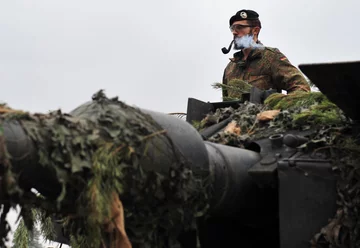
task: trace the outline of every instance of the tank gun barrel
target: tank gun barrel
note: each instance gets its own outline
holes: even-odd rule
[[[155,127],[156,132],[164,131],[165,136],[161,135],[154,137],[147,149],[146,156],[141,157],[140,166],[146,171],[154,171],[163,175],[167,175],[175,160],[180,158],[185,160],[191,166],[191,170],[196,179],[207,182],[206,190],[210,196],[209,202],[211,212],[215,214],[228,215],[238,211],[242,208],[252,208],[259,204],[260,194],[255,200],[252,194],[252,201],[245,196],[256,190],[256,185],[247,173],[248,169],[260,159],[260,155],[255,152],[204,141],[196,129],[188,123],[178,118],[165,114],[144,109],[138,109],[138,115],[145,116],[142,121],[147,120],[147,125]],[[58,168],[51,167],[47,164],[51,159],[60,161],[52,164],[63,167],[69,174],[76,169],[69,158],[69,151],[76,155],[76,151],[70,151],[79,144],[68,147],[64,144],[64,153],[56,152],[58,143],[54,144],[55,136],[64,136],[64,143],[77,139],[81,136],[83,140],[88,139],[96,133],[104,140],[110,142],[118,137],[109,137],[110,130],[106,135],[109,123],[99,119],[99,116],[104,114],[104,104],[93,101],[80,106],[68,114],[60,114],[52,116],[41,115],[36,119],[28,120],[28,118],[17,120],[10,118],[2,121],[3,134],[13,171],[17,175],[20,186],[26,190],[35,189],[46,198],[54,200],[58,198],[62,190],[62,186],[59,180]],[[118,116],[111,120],[136,125],[135,115],[130,115],[128,111],[136,111],[123,104],[109,101],[107,108],[111,109],[110,118]],[[71,132],[65,129],[72,126],[77,126],[76,130],[81,130],[80,126],[87,127],[82,131]],[[117,131],[120,135],[129,132],[124,125],[123,129],[113,130],[115,136]],[[90,144],[87,149],[95,149]],[[91,171],[91,166],[86,168]]]

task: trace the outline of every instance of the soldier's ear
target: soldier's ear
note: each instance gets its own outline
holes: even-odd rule
[[[254,35],[258,35],[260,31],[260,27],[254,27],[253,32]]]

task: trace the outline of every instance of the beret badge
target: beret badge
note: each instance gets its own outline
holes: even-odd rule
[[[246,19],[247,17],[247,13],[243,11],[241,12],[240,13],[241,18]]]

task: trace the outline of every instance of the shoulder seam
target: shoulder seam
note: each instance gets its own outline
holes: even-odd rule
[[[277,48],[269,47],[265,47],[266,49],[274,53],[277,53],[278,51],[278,49]]]

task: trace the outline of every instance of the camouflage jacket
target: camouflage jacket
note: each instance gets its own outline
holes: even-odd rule
[[[254,86],[264,90],[271,89],[275,89],[279,92],[284,89],[289,93],[296,90],[310,91],[310,87],[304,76],[302,74],[296,67],[291,64],[284,54],[283,54],[276,48],[265,47],[264,49],[253,49],[246,60],[242,60],[243,55],[242,51],[235,53],[233,58],[230,59],[230,61],[224,71],[223,80],[223,84],[227,84],[231,85],[231,79],[240,79]],[[223,97],[239,98],[240,97],[238,92],[227,89],[223,89]]]

